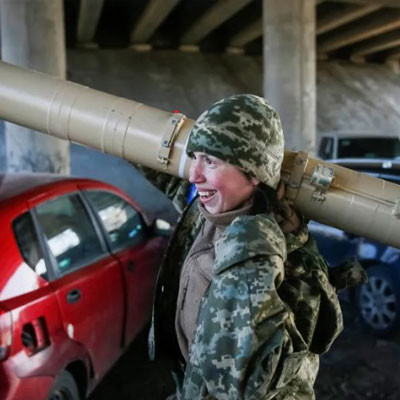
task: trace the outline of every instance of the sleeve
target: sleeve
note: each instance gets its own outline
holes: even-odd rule
[[[180,214],[187,204],[187,199],[190,191],[191,185],[188,181],[150,168],[144,167],[138,164],[131,163],[139,172],[157,188],[162,192],[172,201],[175,208]]]
[[[185,376],[182,392],[182,399],[252,399],[269,398],[266,394],[272,394],[292,379],[297,372],[305,355],[305,348],[298,339],[294,326],[293,319],[277,292],[277,287],[283,279],[283,262],[281,257],[276,255],[261,255],[238,264],[215,276],[209,288],[209,292],[201,306],[196,334]]]

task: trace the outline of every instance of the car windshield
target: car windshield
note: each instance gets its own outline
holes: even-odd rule
[[[387,138],[383,137],[381,138],[351,138],[339,139],[338,148],[338,158],[387,158],[391,159],[400,158],[400,142],[398,138]]]

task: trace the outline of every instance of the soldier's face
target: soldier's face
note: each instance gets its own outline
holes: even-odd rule
[[[189,181],[195,184],[200,197],[201,202],[209,213],[216,214],[236,209],[240,205],[251,197],[258,183],[258,179],[248,177],[236,167],[217,158],[201,152],[195,152],[193,158],[190,172]]]

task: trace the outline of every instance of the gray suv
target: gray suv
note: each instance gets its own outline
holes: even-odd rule
[[[319,138],[317,156],[323,160],[332,161],[339,161],[345,159],[356,159],[360,160],[369,159],[400,160],[400,143],[399,136],[395,135],[383,135],[376,132],[364,132],[334,132],[321,134]]]

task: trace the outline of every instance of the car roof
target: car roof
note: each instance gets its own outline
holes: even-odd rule
[[[7,173],[5,174],[0,174],[0,202],[14,198],[20,195],[25,194],[43,186],[47,186],[61,182],[67,182],[65,181],[80,183],[89,182],[102,184],[101,182],[90,179],[77,178],[55,174],[39,173]]]
[[[393,134],[382,134],[381,132],[375,131],[333,131],[331,132],[326,132],[322,133],[319,135],[320,137],[335,136],[339,138],[380,138],[384,139],[389,138],[399,138],[400,135],[392,133]]]
[[[149,225],[153,222],[154,217],[149,215],[143,211],[140,205],[122,190],[115,186],[103,181],[87,178],[72,177],[58,174],[42,173],[6,173],[4,174],[0,174],[0,203],[11,201],[17,197],[27,195],[28,197],[36,195],[37,190],[39,195],[42,189],[47,189],[60,183],[64,182],[68,182],[73,184],[77,184],[91,188],[97,188],[101,190],[110,190],[126,199],[133,204],[136,210],[140,212],[146,223]]]

